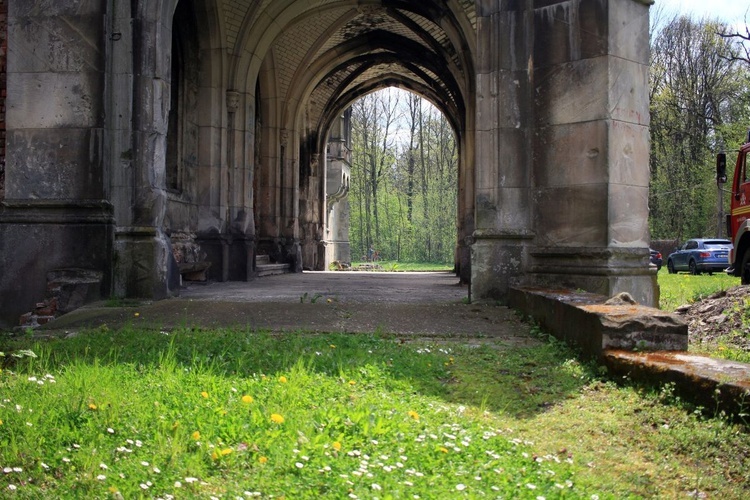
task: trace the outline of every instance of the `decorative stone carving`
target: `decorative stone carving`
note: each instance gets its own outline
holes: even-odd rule
[[[227,90],[226,95],[226,104],[228,113],[234,113],[238,110],[239,106],[240,94],[237,90]]]

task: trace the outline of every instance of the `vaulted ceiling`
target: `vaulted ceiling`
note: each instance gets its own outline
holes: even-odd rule
[[[304,108],[310,120],[326,127],[329,119],[363,94],[389,86],[398,86],[412,90],[435,103],[458,128],[464,124],[467,99],[473,85],[473,57],[475,40],[476,16],[473,0],[317,0],[224,0],[226,42],[231,55],[238,57],[248,54],[262,62],[264,68],[273,68],[276,98],[285,103],[287,115],[298,113]]]

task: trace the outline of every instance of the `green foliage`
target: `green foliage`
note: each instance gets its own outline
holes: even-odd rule
[[[392,261],[407,261],[453,263],[456,239],[458,165],[457,148],[453,132],[445,118],[431,105],[412,94],[393,88],[363,97],[352,106],[352,179],[350,193],[351,220],[350,237],[353,260],[366,260],[371,247],[379,253],[380,258]]]
[[[698,301],[718,291],[727,289],[740,284],[739,278],[720,273],[695,275],[685,274],[668,274],[664,268],[658,275],[658,282],[660,290],[660,309],[668,311],[673,311],[680,306]]]
[[[652,238],[685,240],[690,237],[724,235],[724,221],[720,219],[717,207],[719,196],[715,180],[715,154],[721,150],[736,148],[743,142],[747,125],[750,121],[750,73],[748,66],[730,56],[738,51],[739,41],[717,35],[727,28],[709,20],[695,21],[687,17],[678,16],[667,22],[652,41],[650,83],[651,109],[651,174],[649,200],[650,212],[649,222]],[[728,210],[728,187],[721,193],[724,213]],[[733,166],[728,165],[730,180]]]

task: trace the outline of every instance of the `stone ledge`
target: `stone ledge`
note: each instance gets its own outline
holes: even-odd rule
[[[595,294],[562,289],[557,290],[526,287],[516,287],[509,290],[509,305],[534,319],[544,330],[558,338],[578,347],[586,357],[602,358],[605,349],[642,350],[685,351],[688,346],[688,326],[680,316],[649,307],[629,304],[617,305],[605,304],[607,297]]]
[[[606,350],[603,354],[604,363],[613,375],[626,376],[632,379],[649,383],[674,383],[678,394],[710,410],[724,410],[729,416],[747,412],[750,406],[750,365],[727,360],[689,354],[684,352],[669,352],[637,353],[618,350]]]

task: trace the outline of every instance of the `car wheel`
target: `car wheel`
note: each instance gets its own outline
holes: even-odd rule
[[[695,275],[699,275],[700,273],[697,268],[697,266],[694,260],[691,260],[689,263],[689,270],[690,274]]]
[[[671,274],[675,274],[676,272],[673,262],[670,259],[667,264],[668,273]]]
[[[746,285],[750,284],[750,251],[745,251],[742,259],[741,268],[741,284]]]

